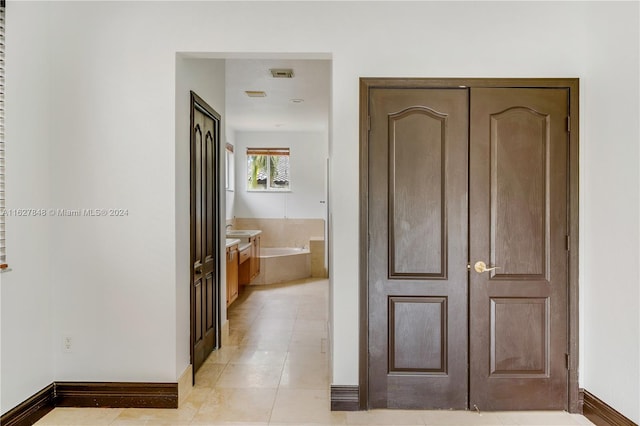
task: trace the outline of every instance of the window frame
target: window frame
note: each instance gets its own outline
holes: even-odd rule
[[[292,192],[291,171],[291,167],[290,163],[291,157],[291,151],[289,147],[271,148],[256,148],[248,147],[246,150],[246,157],[245,162],[247,169],[245,180],[247,192],[264,193],[283,193]],[[249,158],[252,156],[257,156],[262,155],[267,156],[267,179],[266,188],[262,189],[258,188],[252,188],[249,179]],[[288,171],[289,183],[287,188],[279,188],[271,186],[272,182],[270,176],[271,164],[270,157],[274,156],[287,156],[289,160],[289,169]]]

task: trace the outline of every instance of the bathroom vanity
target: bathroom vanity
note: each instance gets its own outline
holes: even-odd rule
[[[237,239],[241,242],[238,245],[238,285],[246,285],[250,284],[252,280],[256,278],[260,272],[260,248],[261,230],[228,230],[226,236],[229,238]]]

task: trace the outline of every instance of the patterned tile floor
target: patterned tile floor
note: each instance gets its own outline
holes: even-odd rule
[[[430,411],[374,410],[366,412],[330,412],[329,360],[327,350],[328,280],[310,279],[282,285],[249,287],[230,308],[228,315],[230,323],[230,344],[213,353],[197,373],[195,387],[176,409],[57,408],[41,419],[36,425],[277,425],[544,425],[549,426],[592,425],[585,417],[561,412],[501,412],[481,413],[458,411]]]

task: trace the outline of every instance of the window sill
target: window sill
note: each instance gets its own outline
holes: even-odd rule
[[[257,190],[247,189],[246,192],[257,193],[290,193],[293,191],[291,190],[273,190],[275,189],[267,190]]]

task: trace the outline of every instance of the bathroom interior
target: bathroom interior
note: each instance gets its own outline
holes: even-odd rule
[[[249,287],[274,285],[303,281],[310,278],[326,278],[328,274],[327,236],[328,196],[327,176],[329,149],[328,133],[331,61],[324,59],[271,59],[225,59],[225,109],[222,121],[225,149],[224,163],[226,198],[226,270],[227,310]]]

